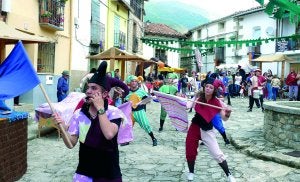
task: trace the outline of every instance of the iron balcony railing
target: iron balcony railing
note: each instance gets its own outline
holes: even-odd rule
[[[39,21],[41,26],[46,28],[58,31],[63,31],[64,29],[64,13],[65,1],[61,0],[39,0]]]

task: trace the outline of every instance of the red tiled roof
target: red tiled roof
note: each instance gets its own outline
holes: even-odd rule
[[[146,23],[145,30],[145,35],[153,35],[169,37],[182,38],[186,37],[185,36],[177,31],[164,24],[156,23]]]

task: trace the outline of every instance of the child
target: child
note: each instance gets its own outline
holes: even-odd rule
[[[241,87],[239,93],[241,98],[244,98],[246,96],[244,94],[245,90],[245,86],[242,82]]]

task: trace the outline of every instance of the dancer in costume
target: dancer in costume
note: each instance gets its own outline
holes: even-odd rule
[[[89,81],[86,93],[87,97],[81,109],[76,110],[70,121],[70,126],[66,127],[65,123],[57,113],[52,114],[56,123],[68,131],[66,136],[63,134],[63,140],[68,148],[73,148],[79,139],[80,144],[79,149],[79,163],[75,174],[72,181],[77,182],[107,181],[122,182],[122,176],[119,164],[119,153],[117,139],[118,131],[123,117],[122,113],[118,108],[108,105],[107,97],[108,97],[107,79],[106,75],[107,62],[103,61],[96,72]],[[71,142],[71,146],[67,141],[67,136]]]
[[[231,111],[228,107],[224,110],[219,109],[197,103],[196,102],[195,107],[196,113],[192,120],[192,122],[189,128],[186,139],[186,157],[189,169],[188,180],[193,180],[194,176],[194,168],[197,154],[197,150],[199,145],[199,140],[202,140],[207,147],[211,156],[217,161],[225,173],[227,177],[230,182],[235,182],[235,178],[231,174],[228,167],[225,157],[223,153],[220,149],[213,129],[212,119],[216,116],[219,112],[223,120],[227,120],[230,116]],[[222,105],[216,97],[217,89],[213,85],[214,79],[208,78],[205,83],[204,91],[197,100],[199,102],[203,102],[215,106],[222,107]]]
[[[154,136],[152,129],[149,123],[149,121],[146,115],[145,109],[145,105],[138,105],[138,103],[142,100],[147,98],[148,97],[148,93],[142,89],[140,87],[139,89],[137,77],[133,75],[130,75],[126,80],[127,84],[129,84],[130,90],[129,94],[125,97],[126,102],[127,101],[131,101],[132,103],[132,112],[134,121],[138,122],[141,128],[145,130],[150,136],[152,140],[153,144],[153,146],[156,146],[157,144],[157,140]]]
[[[217,113],[213,118],[211,122],[212,122],[214,128],[218,130],[218,131],[221,135],[222,136],[225,143],[225,145],[230,144],[230,142],[228,138],[227,137],[224,126],[223,125],[222,118],[220,114],[221,113]],[[202,95],[200,94],[204,94],[202,90],[198,92],[197,93],[193,99],[192,98],[192,102],[189,102],[187,105],[188,110],[189,108],[192,109],[195,105],[195,101]],[[225,104],[223,100],[222,102],[222,98],[219,98],[220,102],[225,106]],[[201,141],[201,145],[204,145],[203,141],[202,143]],[[215,84],[214,87],[216,87]],[[205,85],[205,82],[204,83]]]
[[[167,94],[176,95],[178,92],[177,88],[174,86],[173,81],[173,80],[177,78],[177,75],[173,73],[168,73],[167,77],[167,81],[165,85],[161,86],[159,89],[160,92]],[[163,131],[163,127],[165,119],[166,119],[167,113],[163,107],[161,105],[160,121],[160,125],[159,132],[161,132]]]

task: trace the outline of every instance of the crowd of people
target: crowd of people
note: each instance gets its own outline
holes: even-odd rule
[[[157,146],[158,142],[155,136],[146,114],[146,103],[140,104],[143,100],[153,96],[153,90],[166,94],[175,95],[181,97],[190,98],[192,104],[187,104],[187,111],[196,113],[190,123],[187,134],[186,141],[186,156],[189,172],[187,176],[188,180],[192,181],[194,177],[194,168],[199,144],[206,146],[210,154],[218,163],[225,173],[229,181],[233,182],[235,180],[230,171],[225,157],[218,144],[214,128],[220,133],[223,138],[226,145],[230,143],[226,135],[225,129],[222,122],[226,120],[230,117],[231,110],[230,108],[231,102],[230,98],[237,97],[243,98],[248,96],[249,100],[248,112],[251,112],[255,103],[264,113],[264,108],[263,103],[264,99],[277,101],[276,100],[282,90],[288,93],[289,100],[299,100],[298,91],[300,74],[292,68],[285,81],[280,80],[277,75],[273,75],[271,70],[261,75],[261,69],[251,70],[248,74],[239,66],[234,73],[224,70],[218,70],[217,72],[199,73],[192,71],[190,78],[186,72],[181,74],[162,72],[156,76],[150,72],[147,76],[141,76],[129,75],[125,81],[120,80],[119,70],[115,69],[114,74],[110,72],[106,72],[107,64],[104,60],[100,65],[98,69],[93,69],[81,80],[80,87],[82,92],[86,93],[86,97],[77,106],[69,126],[66,126],[65,123],[57,113],[53,115],[57,124],[62,125],[61,128],[65,129],[67,134],[63,136],[66,147],[73,148],[79,140],[80,145],[79,156],[79,163],[73,181],[122,181],[122,176],[119,164],[119,158],[118,145],[124,146],[129,144],[129,142],[121,144],[117,142],[117,136],[122,120],[122,111],[116,107],[126,102],[131,102],[133,125],[136,121],[142,129],[150,136],[153,146]],[[58,100],[65,98],[68,92],[68,83],[69,73],[65,70],[58,82]],[[163,128],[167,113],[162,105],[159,120],[159,132],[163,132]],[[227,104],[224,102],[227,97]]]

